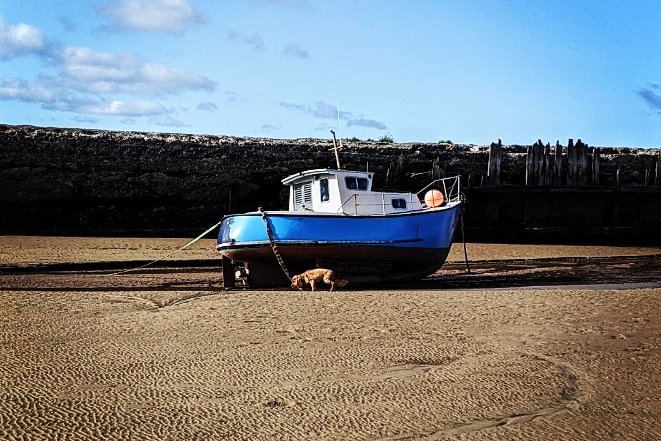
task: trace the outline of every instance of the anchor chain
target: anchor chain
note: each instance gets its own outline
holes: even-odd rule
[[[266,213],[262,207],[257,208],[263,219],[265,224],[268,237],[273,251],[277,261],[288,279],[291,279],[291,276],[280,254],[273,234],[267,219]]]

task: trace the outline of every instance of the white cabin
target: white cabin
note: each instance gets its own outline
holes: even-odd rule
[[[396,193],[376,192],[372,191],[373,172],[368,172],[328,169],[312,169],[283,178],[282,183],[290,187],[289,206],[289,211],[301,211],[353,215],[376,215],[393,214],[420,210],[424,208],[417,195],[410,193]]]

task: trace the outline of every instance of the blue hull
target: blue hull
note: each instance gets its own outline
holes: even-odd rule
[[[259,212],[226,216],[221,223],[216,251],[232,260],[246,264],[250,272],[253,286],[275,286],[287,284],[288,280],[275,257],[265,223],[267,219],[275,243],[289,272],[293,274],[315,267],[324,267],[333,269],[352,282],[378,282],[421,278],[436,271],[444,262],[449,251],[461,208],[461,202],[449,207],[382,216],[355,216],[275,211],[266,213],[264,218]]]

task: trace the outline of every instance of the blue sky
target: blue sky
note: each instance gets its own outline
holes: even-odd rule
[[[487,144],[500,138],[506,144],[532,144],[539,138],[550,143],[575,138],[599,146],[661,147],[661,0],[490,0],[235,0],[0,0],[0,122],[10,124],[282,138],[329,137],[332,128],[344,138],[377,139],[388,134],[397,142],[434,142],[448,139],[460,143]]]

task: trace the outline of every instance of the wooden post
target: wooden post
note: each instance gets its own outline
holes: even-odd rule
[[[593,148],[592,163],[592,184],[599,187],[600,181],[600,176],[599,178],[600,170],[600,155],[599,150],[595,147]]]
[[[441,178],[445,176],[441,176],[440,157],[436,156],[433,161],[432,164],[432,168],[431,172],[432,176],[431,180],[433,181]]]
[[[526,161],[526,185],[544,185],[545,181],[545,151],[543,143],[539,139],[534,145],[528,147]]]
[[[552,174],[551,149],[550,143],[546,143],[548,144],[544,148],[544,186],[551,186],[553,178]]]
[[[499,185],[500,181],[500,174],[502,151],[502,143],[499,138],[497,145],[496,143],[491,143],[489,151],[488,164],[487,177],[487,181],[488,185]]]
[[[544,168],[544,146],[540,138],[534,146],[534,159],[535,165],[534,165],[536,177],[536,183],[540,186],[544,184],[544,178],[543,174]]]
[[[576,185],[576,150],[574,146],[573,139],[570,138],[568,141],[567,168],[567,186],[572,186]]]
[[[578,185],[586,185],[588,180],[588,145],[583,143],[580,138],[576,143],[577,151],[577,157],[578,161],[577,165],[578,173]]]
[[[405,181],[406,169],[406,156],[402,153],[398,158],[396,162],[391,162],[386,173],[385,180],[385,185],[395,187],[401,187]]]
[[[394,178],[395,182],[394,182],[396,186],[401,186],[404,184],[406,175],[406,169],[407,163],[405,155],[402,152],[398,158],[397,163],[395,167],[395,174]]]
[[[533,172],[533,146],[528,146],[527,149],[526,158],[525,181],[526,186],[532,185],[534,181]]]
[[[573,139],[569,139],[568,152],[568,171],[567,186],[573,186],[586,185],[588,181],[588,145],[583,143],[579,138],[574,146]]]
[[[562,182],[562,162],[563,164],[562,155],[562,147],[558,141],[556,141],[555,152],[555,166],[553,172],[554,173],[553,180],[553,185],[557,186],[561,186]]]

